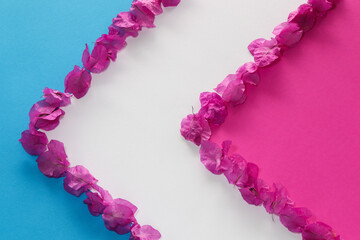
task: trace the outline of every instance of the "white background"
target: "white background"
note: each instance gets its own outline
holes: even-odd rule
[[[236,189],[227,183],[225,177],[213,175],[205,169],[199,161],[198,148],[182,139],[179,132],[181,119],[190,113],[193,105],[196,112],[199,107],[198,97],[201,92],[213,89],[227,74],[234,73],[239,66],[252,59],[247,50],[247,45],[253,40],[260,37],[270,38],[273,27],[286,20],[288,14],[306,0],[185,0],[175,9],[168,9],[156,19],[157,28],[143,31],[137,39],[129,39],[127,48],[118,55],[118,60],[103,73],[93,77],[92,87],[86,97],[76,101],[65,109],[66,115],[57,129],[49,134],[51,138],[64,141],[71,163],[84,165],[99,179],[99,183],[116,197],[124,198],[135,204],[139,209],[137,216],[141,224],[150,224],[160,230],[165,240],[217,240],[221,239],[276,240],[300,240],[300,236],[289,232],[274,218],[261,207],[254,207],[246,204]]]

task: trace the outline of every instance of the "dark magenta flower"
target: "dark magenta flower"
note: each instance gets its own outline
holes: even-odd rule
[[[41,129],[48,131],[55,129],[59,124],[60,119],[65,113],[64,111],[57,107],[55,107],[46,102],[45,100],[41,100],[33,105],[29,113],[30,121],[30,128]]]
[[[198,114],[191,114],[184,118],[181,122],[181,129],[180,131],[182,136],[187,140],[193,142],[197,145],[199,145],[204,141],[208,140],[210,138],[211,134],[211,130],[209,125],[207,121],[202,115]]]
[[[57,107],[64,107],[70,104],[71,104],[71,94],[67,93],[63,93],[59,91],[51,89],[46,87],[43,91],[45,101],[52,106]]]
[[[283,225],[289,229],[289,231],[297,233],[301,233],[304,229],[308,222],[308,219],[312,216],[311,211],[305,208],[296,208],[289,206],[288,206],[281,210],[280,215],[280,220]]]
[[[182,0],[162,0],[163,6],[166,7],[173,7],[177,6],[180,2]]]
[[[100,45],[104,46],[107,50],[108,56],[112,61],[115,61],[116,60],[117,52],[121,50],[126,46],[126,42],[124,38],[119,36],[120,35],[112,35],[104,34],[99,38],[97,39],[96,44],[96,45]]]
[[[139,224],[135,224],[132,228],[131,231],[131,235],[130,240],[158,240],[162,237],[161,236],[160,232],[149,225],[140,226]]]
[[[91,75],[86,69],[82,69],[79,67],[75,65],[73,70],[70,72],[68,74],[65,78],[65,92],[70,93],[72,93],[75,97],[79,99],[86,95],[91,84]]]
[[[312,6],[308,4],[303,4],[298,7],[298,9],[290,13],[288,17],[288,22],[297,24],[301,30],[302,29],[305,32],[309,31],[314,25],[316,20],[316,16],[314,10]]]
[[[199,114],[203,115],[205,119],[207,119],[209,123],[211,123],[215,125],[221,125],[224,121],[228,113],[227,108],[222,99],[217,93],[205,92],[204,92],[200,94],[200,96],[201,108],[199,112]]]
[[[295,23],[284,22],[279,25],[273,30],[273,34],[276,35],[276,39],[279,45],[283,46],[290,47],[294,45],[299,42],[303,35],[303,30]]]
[[[219,84],[218,85],[214,90],[221,95],[224,102],[227,102],[234,106],[240,104],[244,103],[246,99],[246,89],[244,81],[237,75],[235,74],[230,74]]]
[[[98,180],[93,177],[86,168],[80,165],[77,166],[73,167],[72,167],[67,170],[63,185],[64,185],[64,189],[71,194],[78,197],[79,196],[83,193],[93,188],[93,187],[96,183]]]
[[[268,40],[261,38],[253,41],[248,47],[248,49],[253,56],[254,56],[255,64],[259,67],[264,67],[269,65],[276,61],[280,56],[281,54],[281,50],[279,46],[277,45],[277,41],[273,38],[270,40]]]
[[[86,47],[84,51],[83,50],[82,62],[85,68],[89,71],[93,73],[100,73],[105,70],[106,70],[110,63],[110,59],[108,55],[108,51],[105,46],[104,46],[100,44],[95,44],[94,48],[90,56],[88,46],[86,43]]]
[[[138,32],[142,29],[141,25],[136,21],[136,16],[135,16],[129,12],[123,12],[118,14],[116,18],[113,19],[113,23],[109,28],[109,34],[112,35],[118,35],[125,38],[129,36],[136,37],[138,36]]]
[[[339,240],[341,239],[340,236],[336,235],[330,226],[327,225],[321,222],[316,222],[308,225],[307,225],[302,233],[303,240]]]
[[[26,130],[21,133],[21,138],[19,141],[21,142],[22,146],[24,149],[28,154],[37,156],[44,152],[45,151],[47,147],[48,139],[45,133],[35,130],[37,129],[33,129],[31,130]]]
[[[64,176],[70,164],[67,159],[67,156],[64,148],[64,144],[62,142],[55,140],[51,140],[49,144],[48,145],[48,151],[41,153],[39,157],[38,157],[36,161],[38,165],[39,170],[46,176],[52,178],[59,178]]]

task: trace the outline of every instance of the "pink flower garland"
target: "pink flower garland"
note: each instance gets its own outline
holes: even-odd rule
[[[87,44],[82,57],[83,68],[75,65],[73,70],[69,72],[65,78],[65,93],[45,87],[43,94],[44,99],[34,104],[29,113],[30,120],[29,129],[22,132],[20,141],[27,154],[38,156],[36,161],[39,169],[44,175],[50,178],[58,178],[65,177],[63,182],[64,190],[77,197],[85,193],[87,197],[84,201],[93,216],[102,216],[107,229],[122,235],[130,232],[132,240],[157,240],[161,238],[161,234],[155,229],[148,225],[140,226],[135,217],[138,208],[131,203],[121,198],[113,199],[111,195],[97,184],[98,180],[92,176],[88,170],[82,166],[71,167],[62,142],[55,140],[49,141],[45,133],[39,130],[50,131],[57,127],[65,113],[61,108],[71,104],[71,97],[81,98],[86,95],[91,85],[92,74],[104,72],[112,61],[116,61],[117,52],[126,47],[126,38],[130,36],[136,37],[143,27],[150,28],[155,27],[154,22],[155,16],[163,12],[162,6],[167,7],[177,6],[181,0],[134,0],[129,12],[122,12],[114,18],[108,34],[104,34],[97,40],[91,54]]]
[[[204,92],[200,94],[201,108],[198,113],[189,115],[181,121],[181,133],[184,138],[200,146],[200,160],[209,171],[217,175],[224,174],[230,184],[236,186],[247,203],[258,206],[263,205],[267,212],[279,216],[281,223],[292,232],[302,234],[303,240],[338,240],[342,239],[331,227],[321,222],[315,221],[309,209],[295,207],[293,202],[289,197],[285,188],[280,184],[275,184],[271,187],[258,177],[259,169],[257,165],[246,161],[238,154],[229,155],[228,152],[232,141],[224,141],[221,147],[215,143],[210,141],[211,133],[211,126],[219,126],[225,121],[228,107],[240,105],[246,101],[246,88],[248,84],[257,85],[259,80],[258,68],[266,67],[274,63],[280,58],[283,51],[299,42],[305,32],[309,31],[314,25],[317,19],[324,16],[334,5],[335,0],[308,0],[307,4],[300,5],[297,10],[289,14],[288,21],[276,26],[273,32],[275,37],[268,40],[260,38],[254,41],[247,47],[254,58],[254,62],[246,63],[237,70],[235,74],[230,74],[214,89],[217,93]]]

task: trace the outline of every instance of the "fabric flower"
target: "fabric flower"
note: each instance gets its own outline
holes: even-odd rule
[[[129,233],[131,229],[132,224],[137,221],[135,220],[134,214],[136,213],[137,209],[134,205],[127,201],[122,199],[116,199],[109,205],[105,208],[102,215],[106,228],[111,231],[115,231],[117,233],[121,235]]]
[[[248,203],[252,205],[258,206],[262,204],[264,201],[262,197],[264,195],[268,192],[269,188],[262,179],[257,179],[254,184],[253,186],[239,189],[240,192],[244,200]]]
[[[182,0],[162,0],[163,6],[166,7],[173,7],[177,6],[180,2]]]
[[[21,142],[22,146],[27,153],[31,155],[35,155],[35,156],[39,155],[45,151],[47,147],[48,139],[45,133],[35,130],[37,129],[34,129],[30,130],[26,130],[21,133],[21,138],[19,141]]]
[[[295,208],[288,206],[287,205],[280,213],[280,220],[283,225],[289,229],[289,231],[297,233],[301,233],[307,224],[308,219],[312,216],[311,211],[305,208]]]
[[[70,72],[68,74],[65,78],[65,92],[70,93],[71,93],[78,99],[79,99],[86,95],[91,84],[91,75],[86,69],[82,69],[79,67],[75,65],[73,70]]]
[[[74,167],[72,167],[67,170],[65,179],[64,180],[64,189],[71,194],[78,197],[79,196],[84,192],[92,188],[93,186],[98,180],[93,177],[86,168],[80,165]]]
[[[292,46],[299,42],[303,35],[303,30],[295,23],[284,22],[279,25],[273,30],[273,34],[277,35],[276,36],[276,39],[279,45],[285,46],[288,47]]]
[[[64,148],[64,144],[62,142],[55,140],[51,140],[49,144],[48,145],[48,151],[41,153],[39,157],[38,157],[36,161],[38,165],[39,170],[46,176],[52,178],[59,178],[64,176],[70,164],[67,159],[67,156]]]
[[[181,129],[180,131],[182,136],[187,140],[193,142],[197,145],[200,145],[202,141],[205,141],[209,139],[211,135],[211,130],[209,125],[207,121],[202,115],[198,114],[191,114],[184,118],[181,122]]]
[[[111,204],[113,200],[111,196],[108,191],[104,190],[101,188],[97,191],[99,192],[92,192],[90,191],[86,192],[87,197],[83,202],[88,205],[89,212],[94,216],[98,216],[102,214],[105,207]]]
[[[257,69],[258,71],[258,68],[256,64],[252,62],[248,62],[243,65],[237,70],[236,75],[237,75],[246,83],[248,83],[253,85],[257,85],[259,81],[260,78]]]
[[[244,103],[246,99],[245,84],[241,78],[238,75],[234,74],[229,74],[214,90],[222,96],[223,101],[227,102],[234,106],[240,104]]]
[[[110,64],[110,60],[108,56],[108,52],[105,46],[99,44],[95,44],[94,48],[90,56],[88,45],[86,43],[86,47],[84,51],[83,50],[82,62],[85,68],[89,71],[93,73],[99,73],[105,70],[109,65]]]
[[[329,10],[333,7],[333,3],[331,1],[327,0],[308,0],[308,3],[316,10],[320,12],[324,12]]]
[[[228,113],[227,108],[222,99],[218,94],[214,93],[206,92],[204,92],[200,94],[200,96],[201,108],[199,112],[200,115],[204,116],[204,118],[209,121],[208,122],[213,124],[216,125],[221,125],[224,121]]]
[[[126,46],[126,42],[124,38],[119,36],[120,35],[112,35],[104,34],[99,38],[97,39],[96,44],[97,45],[101,45],[105,47],[106,48],[108,57],[113,61],[115,61],[116,60],[117,52],[121,50]]]
[[[340,240],[341,238],[335,234],[331,227],[321,222],[317,222],[307,225],[302,233],[303,240]]]
[[[290,206],[294,204],[293,203],[288,196],[287,193],[286,189],[280,184],[275,184],[274,182],[273,186],[273,190],[271,191],[264,192],[262,199],[264,200],[264,204],[263,202],[265,208],[268,213],[273,213],[277,215],[279,215],[282,209],[283,210],[286,206]]]
[[[255,64],[259,67],[263,67],[267,66],[271,64],[279,58],[281,53],[280,48],[281,47],[277,46],[277,42],[273,37],[271,40],[267,40],[262,38],[255,40],[248,46],[248,49],[253,56],[254,56]]]
[[[113,23],[109,28],[109,34],[112,35],[118,35],[125,38],[129,36],[136,37],[138,36],[138,32],[142,29],[139,23],[137,22],[136,21],[136,17],[132,14],[129,12],[123,12],[118,14],[116,18],[113,19]]]
[[[45,101],[52,106],[57,107],[64,107],[70,104],[71,104],[71,94],[67,93],[63,93],[59,91],[51,89],[46,87],[43,91]]]
[[[309,31],[314,25],[316,20],[316,16],[314,10],[312,6],[308,4],[303,4],[299,6],[297,10],[290,13],[288,18],[288,22],[297,24],[299,28],[303,30],[305,32]]]
[[[225,141],[223,144],[223,150],[220,146],[213,142],[209,141],[204,141],[201,146],[199,151],[200,155],[200,159],[201,161],[208,170],[214,174],[219,175],[223,173],[231,168],[231,163],[227,157],[226,158],[228,147],[231,143],[230,141]]]
[[[133,226],[131,230],[131,235],[130,240],[159,240],[161,237],[161,233],[149,225],[139,226],[141,225],[137,224]]]
[[[55,129],[59,124],[60,119],[64,114],[65,116],[65,112],[59,108],[53,106],[48,103],[44,100],[41,100],[33,105],[29,113],[30,121],[30,127],[32,127],[38,129],[42,129],[48,131]]]

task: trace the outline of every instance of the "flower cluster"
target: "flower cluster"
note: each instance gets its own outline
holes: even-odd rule
[[[293,202],[289,197],[285,188],[280,184],[267,185],[264,180],[258,178],[259,169],[256,164],[248,162],[238,154],[229,155],[230,141],[224,141],[221,146],[208,140],[211,138],[211,126],[219,126],[224,122],[227,115],[227,107],[236,106],[245,102],[246,98],[246,89],[248,85],[258,85],[260,78],[258,70],[274,63],[281,57],[283,51],[299,42],[305,33],[313,27],[317,19],[324,16],[333,6],[335,0],[308,0],[308,4],[303,4],[290,14],[287,21],[277,26],[273,31],[274,37],[268,40],[261,38],[250,43],[248,49],[254,58],[254,62],[245,63],[233,74],[228,75],[215,89],[216,93],[205,92],[200,95],[201,108],[199,112],[191,114],[182,120],[180,132],[184,138],[200,146],[200,160],[209,171],[217,175],[223,174],[227,179],[229,183],[237,187],[242,196],[247,203],[257,206],[263,205],[268,213],[279,216],[281,223],[292,232],[302,234],[303,240],[338,240],[342,239],[327,224],[315,221],[309,209],[295,207]]]
[[[109,29],[109,33],[98,38],[91,53],[87,44],[82,56],[83,68],[75,65],[73,70],[68,73],[65,78],[65,93],[48,88],[43,91],[43,99],[34,104],[29,113],[30,120],[29,129],[22,132],[20,141],[25,151],[30,155],[39,156],[36,160],[39,170],[46,176],[50,178],[64,178],[63,183],[64,189],[69,193],[77,197],[85,193],[87,197],[84,201],[93,216],[102,216],[106,228],[121,235],[131,233],[130,240],[157,240],[161,238],[160,232],[148,225],[140,226],[135,217],[138,208],[131,203],[121,198],[113,199],[111,195],[97,184],[98,180],[92,176],[86,168],[80,165],[71,167],[63,143],[56,140],[49,141],[45,133],[41,130],[48,131],[56,129],[65,113],[62,109],[71,103],[71,97],[81,98],[85,96],[90,87],[93,73],[100,73],[107,69],[111,61],[115,61],[118,52],[126,46],[126,38],[130,36],[136,37],[143,27],[151,28],[155,27],[153,23],[156,15],[162,13],[162,6],[166,7],[177,6],[181,0],[134,0],[129,12],[123,12],[117,15]],[[209,109],[213,108],[209,104]]]

